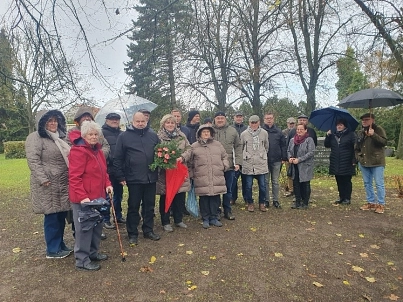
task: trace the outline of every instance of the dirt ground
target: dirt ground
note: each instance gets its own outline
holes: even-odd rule
[[[0,264],[2,275],[0,279],[0,301],[334,301],[403,301],[403,212],[402,201],[393,190],[387,189],[387,211],[382,215],[359,210],[364,194],[362,186],[355,185],[352,206],[333,206],[331,202],[336,199],[336,191],[312,184],[312,203],[308,210],[290,210],[291,198],[281,198],[282,210],[271,208],[265,213],[257,211],[248,213],[241,202],[234,207],[235,221],[222,220],[224,227],[204,230],[199,219],[188,217],[184,220],[189,229],[177,229],[172,233],[163,233],[158,215],[155,221],[155,231],[161,235],[161,241],[155,242],[139,237],[139,245],[132,248],[128,244],[126,231],[122,229],[123,246],[126,253],[126,262],[122,262],[115,230],[105,230],[109,238],[101,243],[101,251],[107,253],[110,259],[102,263],[102,269],[96,272],[75,271],[73,255],[62,260],[45,259],[42,217],[32,213],[28,197],[9,196],[3,191],[0,195],[1,212],[0,241]],[[74,245],[69,227],[65,238],[68,245]]]

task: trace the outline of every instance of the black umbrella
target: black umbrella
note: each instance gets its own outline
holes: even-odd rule
[[[337,106],[345,108],[367,108],[371,109],[377,107],[384,107],[395,106],[403,103],[403,97],[397,93],[386,89],[376,88],[370,88],[372,89],[367,89],[356,92],[348,96],[341,100]]]

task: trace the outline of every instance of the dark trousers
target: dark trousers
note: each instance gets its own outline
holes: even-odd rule
[[[225,172],[224,171],[224,175],[226,183],[227,193],[225,194],[223,194],[222,203],[224,211],[224,214],[227,214],[232,212],[230,202],[232,198],[232,194],[231,189],[232,191],[232,186],[234,179],[234,170],[229,170]]]
[[[177,193],[174,198],[170,207],[172,210],[175,225],[183,221],[183,208],[185,205],[185,200],[186,194],[187,193],[183,192],[181,193]],[[170,213],[169,209],[166,214],[165,211],[165,201],[166,195],[160,195],[159,208],[161,219],[162,226],[170,224]]]
[[[122,209],[121,204],[123,196],[123,187],[118,180],[114,177],[110,176],[110,180],[112,184],[113,190],[113,203],[116,214],[116,219],[121,219],[122,217]],[[105,222],[109,222],[111,217],[110,210],[111,206],[107,206],[104,210],[100,211],[102,216],[103,216]],[[107,194],[106,199],[110,202],[109,194]]]
[[[352,188],[352,175],[335,175],[335,178],[337,183],[340,200],[347,200],[345,199],[351,200]]]
[[[143,235],[153,231],[154,223],[154,209],[155,205],[156,183],[152,183],[150,184],[128,184],[128,190],[129,194],[128,201],[128,208],[126,226],[129,237],[134,236],[138,236],[138,227],[140,220],[140,215],[139,210],[141,204],[142,210],[142,214],[143,222],[142,227]]]
[[[301,201],[304,205],[308,205],[311,193],[310,181],[305,182],[301,182],[300,183],[298,166],[294,164],[294,171],[295,173],[293,181],[294,193],[296,201],[296,203],[301,203]]]
[[[220,195],[216,195],[214,196],[200,196],[199,199],[200,214],[201,214],[203,221],[213,221],[218,219],[218,209],[220,205],[221,200],[220,199]]]
[[[232,185],[231,194],[232,192],[232,200],[235,202],[238,198],[238,181],[239,177],[241,177],[241,181],[242,189],[241,187],[242,192],[242,196],[245,202],[245,195],[246,197],[245,190],[246,186],[245,182],[245,178],[244,174],[242,174],[240,170],[234,172],[234,179]]]
[[[63,240],[66,221],[67,211],[63,211],[65,212],[60,212],[49,214],[44,215],[44,231],[47,253],[56,253],[60,251],[65,245]]]

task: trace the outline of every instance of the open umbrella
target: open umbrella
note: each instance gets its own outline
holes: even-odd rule
[[[170,207],[175,196],[178,192],[179,189],[188,175],[188,170],[186,166],[184,164],[177,162],[176,168],[174,169],[167,169],[166,172],[166,188],[165,209],[165,213],[167,213]]]
[[[372,89],[367,89],[356,92],[348,96],[341,100],[337,106],[345,108],[367,108],[371,109],[377,107],[384,107],[395,106],[403,103],[403,97],[399,94],[392,91],[386,89],[376,88],[370,88]]]
[[[338,119],[344,119],[348,122],[347,128],[353,131],[356,129],[359,123],[346,109],[330,106],[330,107],[314,110],[311,114],[309,118],[309,122],[314,125],[318,129],[324,131],[332,130],[333,134],[336,130],[336,124],[335,124]]]
[[[105,121],[105,118],[108,113],[117,113],[122,117],[121,122],[125,124],[131,123],[132,118],[135,112],[141,109],[146,109],[150,112],[158,106],[156,104],[144,98],[134,95],[124,95],[117,98],[108,101],[99,111],[95,117],[95,120],[98,124],[103,125]]]

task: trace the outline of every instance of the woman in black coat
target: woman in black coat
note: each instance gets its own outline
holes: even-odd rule
[[[339,199],[335,201],[335,204],[351,204],[352,182],[352,175],[355,175],[356,162],[354,153],[355,133],[347,128],[347,123],[345,119],[338,119],[336,122],[336,132],[332,134],[331,130],[328,131],[324,142],[324,146],[331,149],[330,157],[329,174],[334,175],[337,183],[339,195]]]

